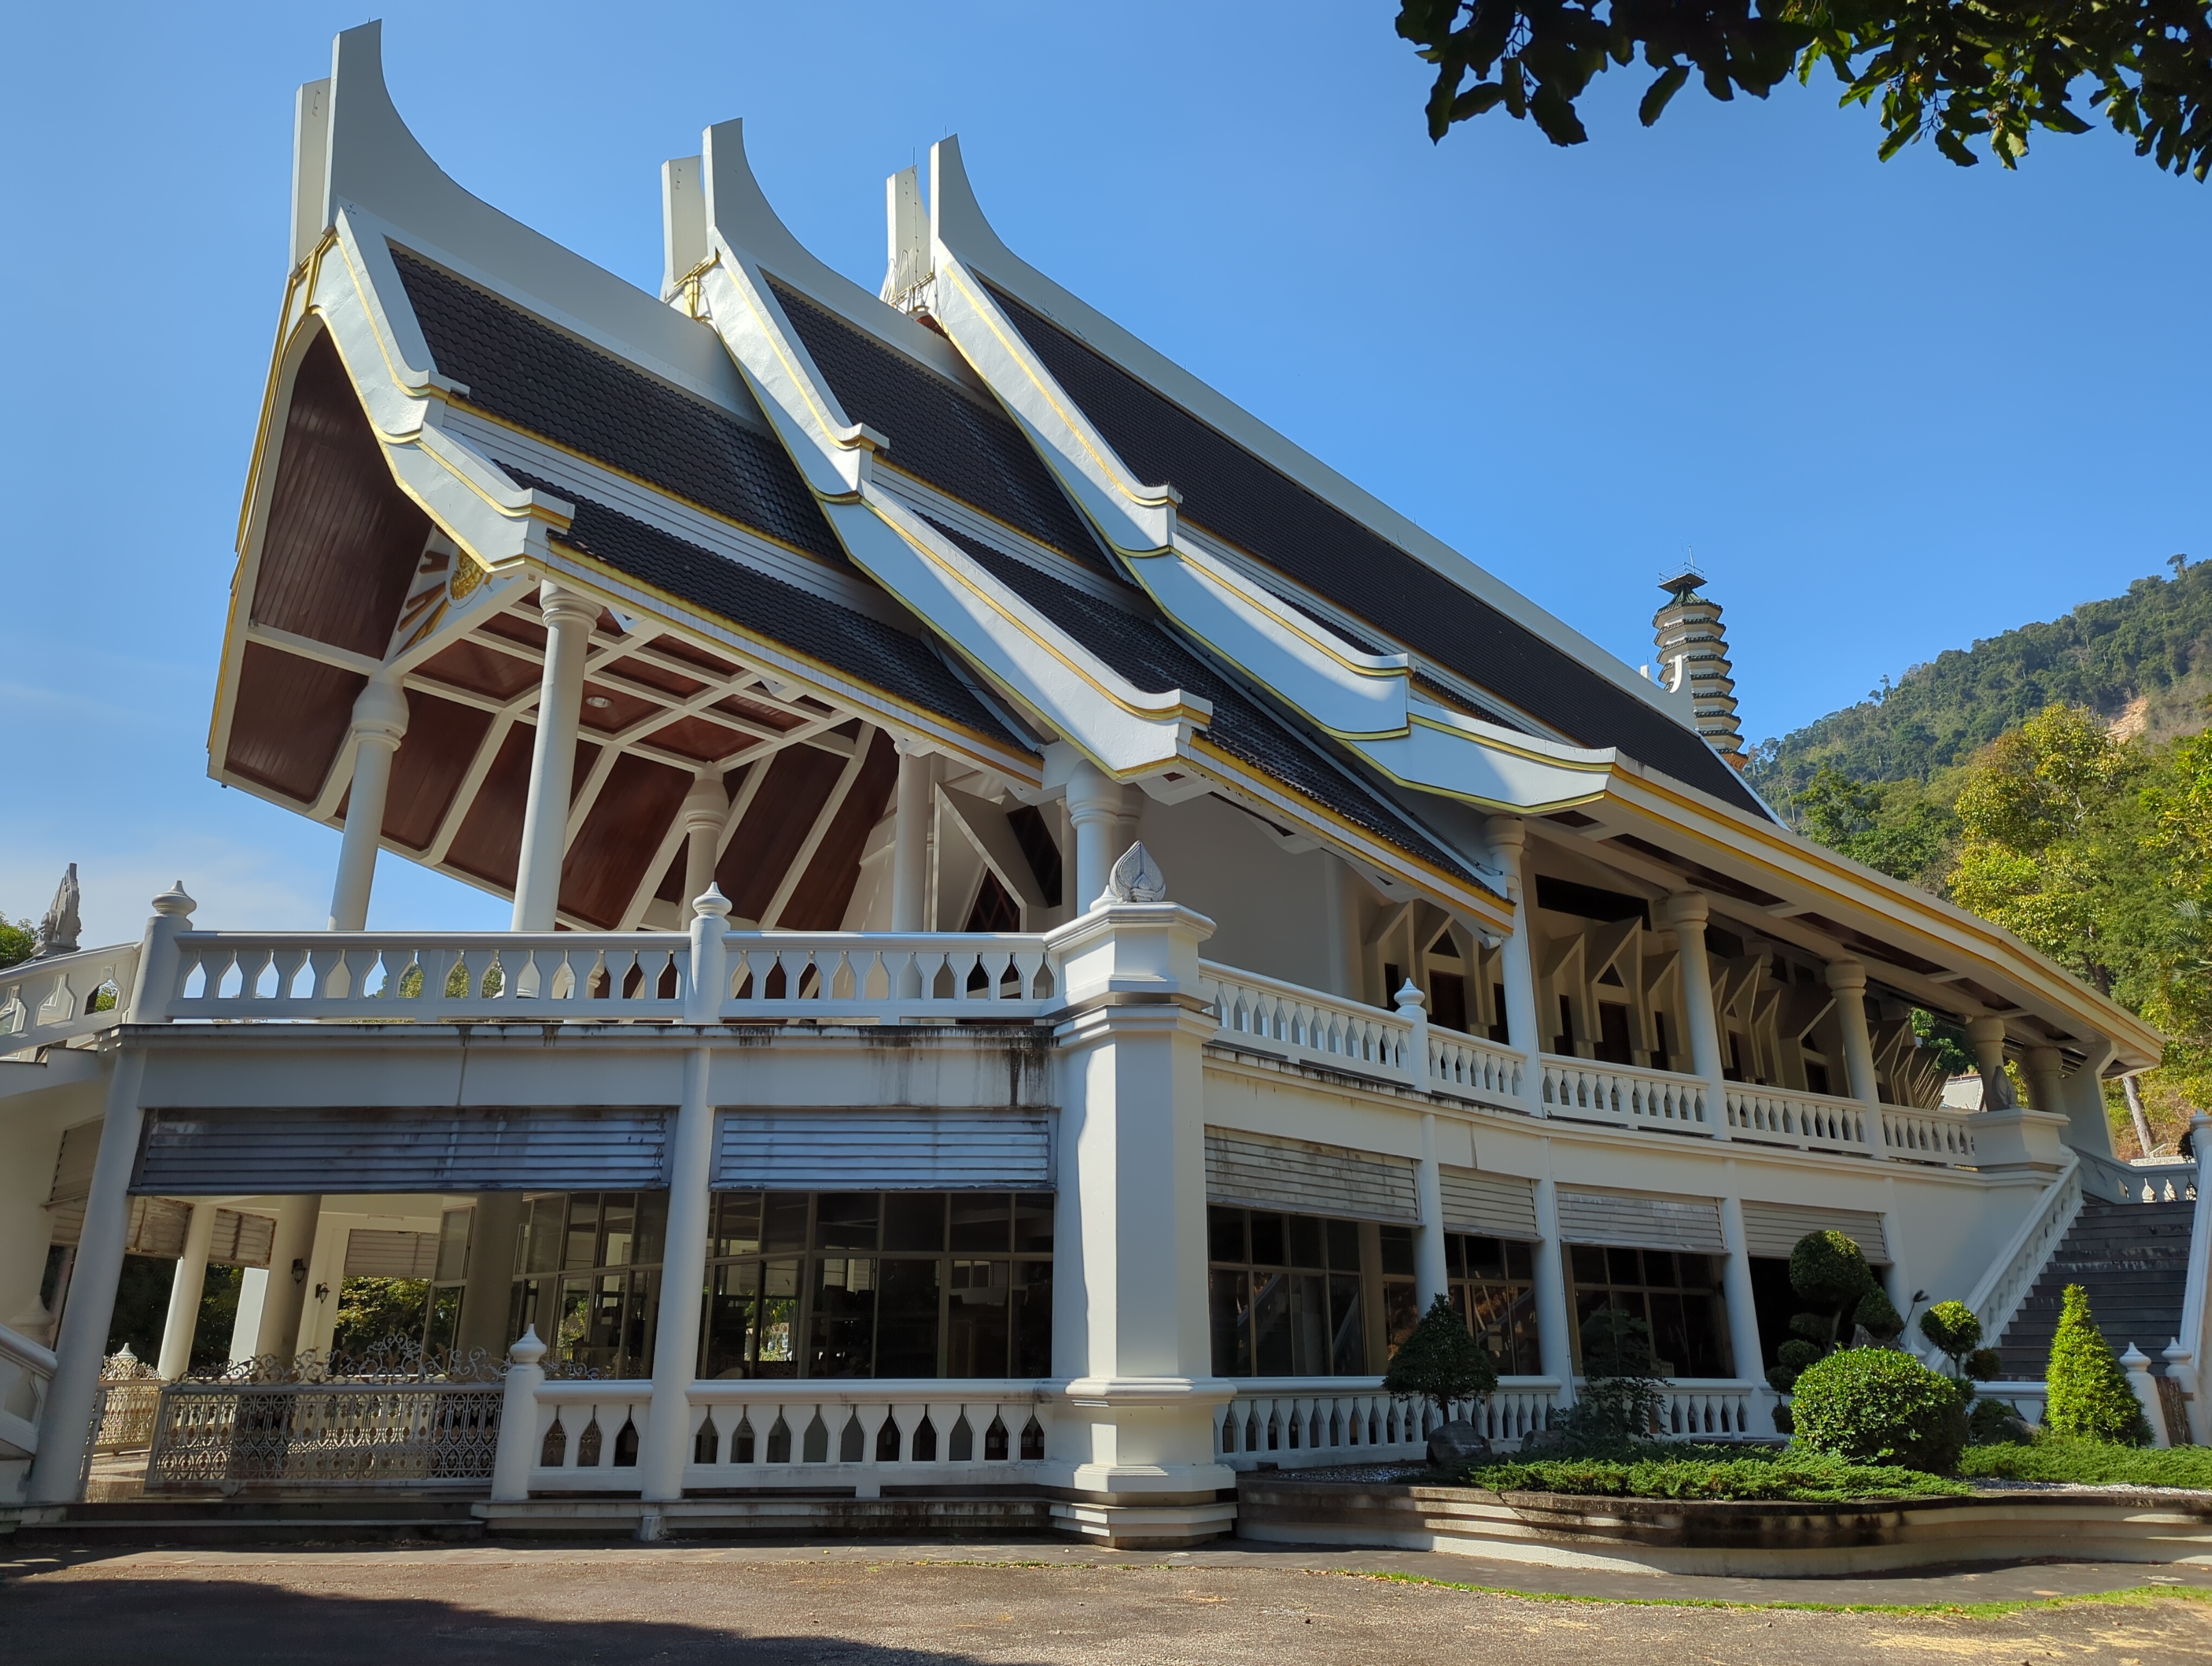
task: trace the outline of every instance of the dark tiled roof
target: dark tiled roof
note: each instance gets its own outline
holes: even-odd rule
[[[783,285],[770,282],[776,298],[847,415],[886,435],[890,443],[884,461],[1057,550],[1097,567],[1103,563],[1088,528],[1020,429],[998,406],[980,400]]]
[[[1732,770],[1698,737],[1224,435],[1011,295],[994,287],[993,294],[1045,365],[1142,481],[1178,488],[1183,517],[1269,562],[1412,648],[1589,747],[1611,747],[1744,809],[1764,814]]]
[[[1140,617],[1104,602],[1030,565],[933,521],[933,525],[1018,595],[1139,689],[1156,694],[1178,688],[1212,702],[1214,717],[1204,732],[1212,745],[1369,833],[1451,874],[1473,880],[1463,864],[1378,797],[1317,755],[1292,729],[1178,639],[1158,617]]]
[[[576,505],[570,531],[553,538],[643,581],[886,693],[980,733],[1026,748],[952,672],[928,642],[578,495],[574,488],[540,479],[502,459],[496,461],[519,484],[543,490]]]
[[[792,461],[775,439],[698,398],[692,398],[395,246],[392,256],[439,371],[469,386],[465,402],[827,562],[847,567],[848,560]]]

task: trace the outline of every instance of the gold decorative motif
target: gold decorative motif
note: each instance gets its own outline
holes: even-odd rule
[[[484,569],[471,557],[456,560],[448,583],[449,594],[454,602],[463,601],[483,585],[487,575]]]

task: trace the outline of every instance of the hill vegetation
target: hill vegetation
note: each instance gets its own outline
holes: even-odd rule
[[[1809,836],[1882,871],[1912,881],[2002,925],[2170,1037],[2166,1064],[2140,1079],[2154,1146],[2171,1148],[2193,1110],[2212,1104],[2212,735],[2203,733],[2212,720],[2212,565],[2175,557],[2171,579],[2139,579],[2123,597],[2087,604],[2057,622],[2029,625],[1909,669],[1862,702],[1754,750],[1748,774],[1766,798]],[[2118,1091],[2109,1094],[2119,1147],[2140,1150],[2135,1122]]]

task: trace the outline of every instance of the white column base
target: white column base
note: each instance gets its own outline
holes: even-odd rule
[[[1129,1505],[1085,1500],[1054,1500],[1049,1507],[1054,1525],[1060,1532],[1111,1548],[1152,1549],[1194,1547],[1233,1531],[1237,1514],[1235,1502],[1214,1501],[1146,1505]]]

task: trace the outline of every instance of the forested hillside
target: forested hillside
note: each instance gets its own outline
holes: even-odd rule
[[[1911,880],[2004,927],[2167,1035],[2166,1065],[2140,1079],[2148,1141],[2118,1091],[2108,1093],[2118,1149],[2171,1148],[2192,1113],[2212,1100],[2212,565],[2173,558],[2172,579],[2142,578],[2121,598],[2086,604],[2059,621],[2030,625],[1914,667],[1864,702],[1756,749],[1750,775],[1771,804],[1808,836],[1882,871]],[[1923,1031],[1941,1045],[1949,1026],[1929,1018]]]
[[[1911,667],[1868,699],[1755,749],[1748,775],[1778,809],[1808,787],[1824,765],[1857,782],[1921,781],[1966,762],[1997,736],[2052,702],[2086,708],[2120,730],[2156,742],[2206,727],[2203,698],[2212,692],[2212,562],[2185,565],[2175,556],[2172,578],[2140,578],[2120,597],[2084,604],[2057,621],[2030,624]]]

